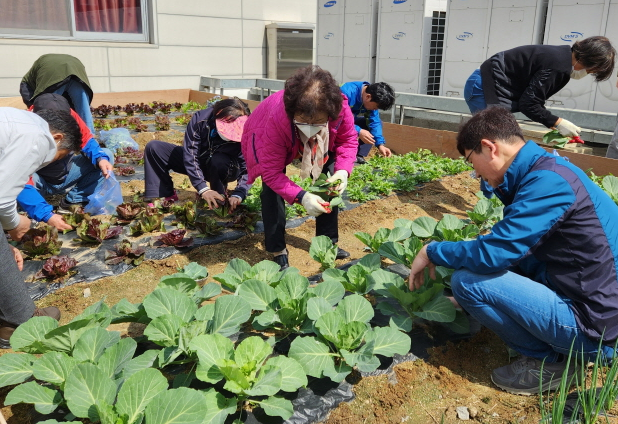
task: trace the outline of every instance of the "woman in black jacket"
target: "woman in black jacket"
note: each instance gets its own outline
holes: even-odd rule
[[[227,183],[236,180],[238,184],[229,197],[230,210],[232,211],[246,198],[249,187],[245,161],[241,151],[240,142],[244,125],[250,113],[249,106],[236,97],[219,101],[209,108],[196,112],[193,116],[187,128],[182,146],[155,140],[148,143],[145,148],[144,160],[145,168],[145,198],[150,199],[161,197],[177,200],[169,170],[188,175],[193,186],[211,209],[216,208],[225,201]]]
[[[545,101],[564,87],[571,78],[578,79],[593,73],[597,83],[610,78],[614,67],[615,51],[607,37],[595,36],[576,42],[573,46],[527,45],[497,53],[485,61],[467,80],[464,91],[464,97],[472,113],[490,106],[503,106],[514,112],[521,112],[533,121],[538,122],[549,128],[556,128],[564,136],[578,136],[581,129],[572,123],[551,113],[544,106]]]

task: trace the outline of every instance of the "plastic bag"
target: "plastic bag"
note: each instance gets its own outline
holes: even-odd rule
[[[99,191],[94,193],[88,197],[89,203],[84,207],[84,212],[93,215],[110,215],[115,213],[117,206],[123,203],[123,200],[120,183],[116,179],[113,173],[110,170],[110,177],[104,180]]]
[[[140,149],[138,143],[133,140],[129,132],[126,128],[114,128],[108,131],[100,131],[99,136],[99,140],[105,143],[106,147],[111,150],[116,154],[117,149],[129,147],[136,149]]]

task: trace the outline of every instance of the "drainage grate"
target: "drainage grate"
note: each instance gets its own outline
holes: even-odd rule
[[[427,95],[439,95],[440,89],[441,72],[444,42],[444,37],[446,16],[446,12],[442,11],[433,11],[430,43],[430,50],[428,66]]]

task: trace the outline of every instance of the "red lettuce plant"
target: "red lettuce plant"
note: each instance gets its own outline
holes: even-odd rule
[[[73,275],[78,271],[71,271],[78,263],[76,259],[64,255],[60,256],[55,255],[49,258],[44,264],[41,270],[35,274],[34,279],[45,279],[52,280]]]
[[[116,207],[116,211],[118,215],[117,222],[120,224],[128,224],[135,219],[138,215],[144,208],[142,203],[131,202],[133,203],[124,203]]]
[[[28,230],[22,238],[22,249],[28,257],[35,258],[48,258],[59,253],[63,242],[58,240],[58,232],[55,227],[47,226],[42,229],[36,229],[38,228]]]
[[[138,215],[138,221],[133,225],[129,227],[130,235],[134,236],[146,233],[157,231],[165,232],[165,227],[163,221],[164,215],[155,207],[147,207]]]
[[[158,131],[166,131],[170,129],[170,121],[168,117],[166,116],[158,115],[156,116],[155,117],[155,129]]]
[[[115,168],[115,173],[119,175],[120,176],[127,176],[135,174],[135,168],[132,166],[120,166]]]
[[[105,256],[105,263],[111,265],[115,265],[123,262],[127,264],[139,265],[144,259],[146,250],[142,247],[132,244],[129,240],[125,238],[119,244],[115,245],[114,250],[107,250]]]
[[[73,205],[69,207],[70,213],[63,216],[64,221],[68,224],[75,228],[85,219],[91,215],[84,213],[83,207],[78,205]]]
[[[89,219],[84,219],[76,229],[78,237],[76,240],[88,243],[94,243],[99,244],[104,240],[116,237],[122,233],[122,226],[111,227],[111,222],[102,222],[96,218],[91,218]]]
[[[225,224],[226,227],[233,228],[237,228],[242,229],[248,232],[253,232],[255,228],[255,225],[259,219],[260,214],[256,212],[252,212],[248,210],[241,210],[233,216],[231,221]]]
[[[214,218],[206,216],[198,216],[194,222],[193,225],[201,234],[211,236],[220,234],[222,232],[222,228],[217,222]]]
[[[133,117],[128,119],[127,124],[128,127],[138,132],[146,132],[149,130],[148,129],[147,125],[143,124],[140,118],[136,117]]]
[[[188,247],[192,246],[193,242],[193,238],[191,237],[184,239],[184,235],[186,234],[186,230],[182,229],[176,229],[162,235],[157,238],[153,246],[160,247],[173,246],[179,248]]]

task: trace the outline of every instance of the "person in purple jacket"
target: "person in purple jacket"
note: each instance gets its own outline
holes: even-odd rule
[[[317,179],[321,173],[330,173],[329,182],[339,181],[337,188],[340,193],[344,191],[355,160],[358,144],[354,121],[347,99],[330,73],[317,66],[309,66],[298,70],[286,81],[284,89],[270,96],[261,103],[247,121],[242,138],[242,150],[246,160],[250,184],[258,177],[262,177],[263,189],[261,196],[266,250],[274,254],[274,260],[283,270],[289,266],[285,238],[285,202],[302,204],[308,214],[316,217],[316,235],[327,235],[335,245],[338,241],[338,207],[333,207],[331,212],[327,212],[320,197],[305,191],[286,176],[286,167],[296,158],[301,159],[301,177]],[[349,253],[338,247],[337,259],[349,257]]]
[[[216,208],[225,201],[227,193],[227,183],[236,180],[237,185],[228,198],[231,212],[245,199],[249,188],[245,160],[241,152],[240,141],[244,125],[250,113],[248,105],[236,97],[217,101],[212,107],[196,112],[193,116],[187,128],[182,146],[155,140],[148,143],[145,148],[144,160],[145,168],[145,199],[151,199],[161,197],[177,200],[169,170],[187,175],[200,196],[208,205],[210,209]]]

